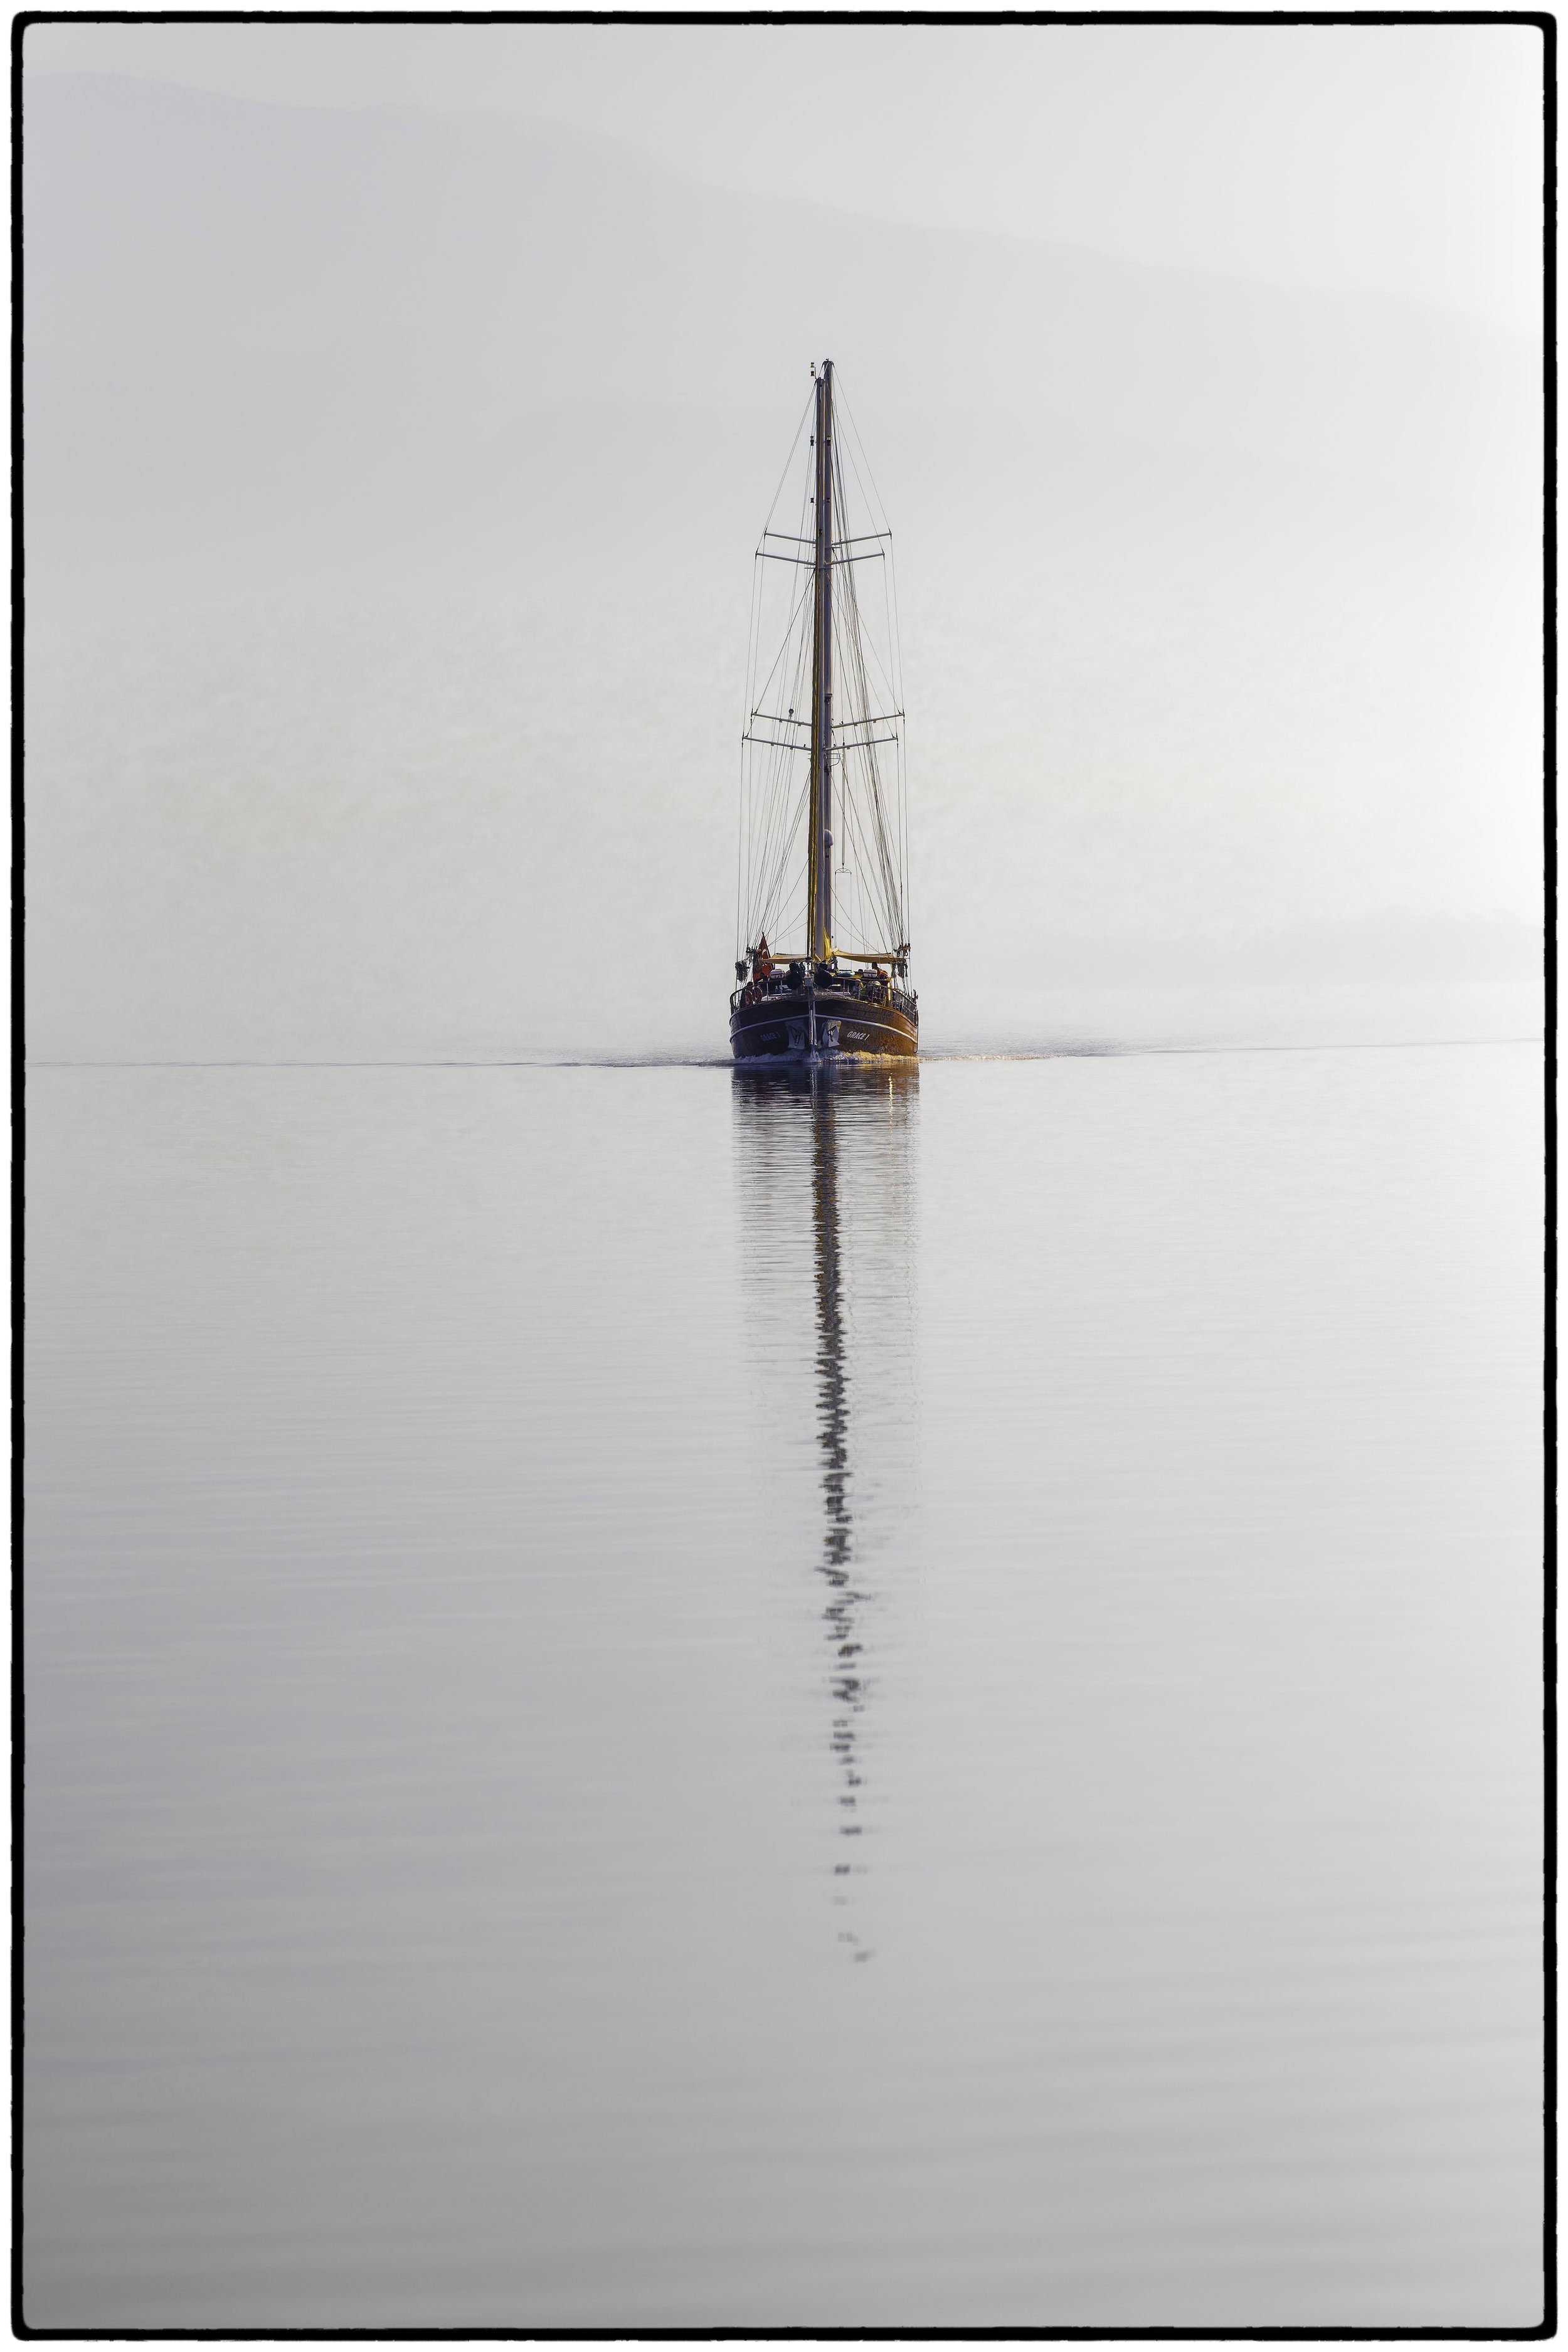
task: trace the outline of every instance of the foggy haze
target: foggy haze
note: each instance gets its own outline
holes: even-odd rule
[[[283,104],[504,110],[627,141],[689,178],[757,194],[817,197],[883,219],[1062,241],[1129,258],[1295,285],[1397,293],[1538,332],[1542,137],[1539,36],[1519,26],[731,26],[461,27],[385,22],[374,27],[274,23],[216,26],[179,20],[134,25],[51,23],[28,34],[35,67],[130,74]]]
[[[479,1055],[548,1046],[724,1047],[751,555],[817,356],[833,355],[895,531],[909,717],[913,934],[928,1042],[1112,1035],[1517,1034],[1533,1013],[1540,867],[1539,359],[1504,278],[1535,268],[1526,225],[1491,247],[1497,300],[1436,307],[1401,294],[1225,278],[1237,248],[1184,269],[1038,238],[1038,206],[1018,205],[1019,236],[871,216],[864,188],[804,172],[797,196],[708,184],[734,143],[728,113],[679,173],[637,144],[510,105],[534,27],[487,27],[492,110],[463,114],[435,74],[431,105],[344,106],[345,37],[374,86],[379,31],[331,29],[319,106],[258,101],[114,73],[28,71],[25,123],[31,1045],[43,1058]],[[1538,97],[1510,66],[1478,75],[1472,164],[1500,141],[1514,166],[1539,136]],[[34,67],[159,56],[158,27],[45,27],[27,35]],[[689,44],[636,28],[647,123],[689,123]],[[550,29],[557,116],[564,59],[605,54],[604,27]],[[1377,41],[1369,89],[1425,52],[1414,26]],[[1245,117],[1205,168],[1222,190],[1253,131]],[[244,27],[202,28],[230,58]]]

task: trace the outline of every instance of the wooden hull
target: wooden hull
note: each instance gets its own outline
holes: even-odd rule
[[[771,995],[752,1005],[736,1005],[731,1013],[731,1050],[736,1062],[772,1061],[852,1063],[913,1059],[918,1052],[918,1018],[891,1004],[875,1004],[819,989],[813,999],[794,992]]]

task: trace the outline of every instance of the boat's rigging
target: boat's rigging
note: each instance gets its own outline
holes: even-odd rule
[[[826,366],[795,436],[795,446],[757,547],[748,658],[737,950],[743,957],[763,938],[794,938],[805,924],[809,952],[862,960],[907,955],[907,854],[902,729],[890,538],[852,421]],[[811,464],[802,468],[798,533],[775,527],[778,505],[813,408],[828,431],[809,436]],[[808,577],[771,616],[765,562],[805,570]],[[866,604],[858,566],[880,563],[879,613]],[[813,881],[821,890],[816,920],[811,904]],[[813,530],[820,494],[824,531]],[[859,493],[858,511],[850,504],[849,486]]]
[[[759,550],[759,560],[788,563],[815,572],[817,566],[813,559],[779,555],[769,550]],[[834,556],[831,561],[834,569],[845,568],[852,564],[886,561],[886,550],[878,550],[875,553],[868,555],[844,557]]]
[[[832,543],[833,549],[849,545],[862,544],[873,540],[890,540],[891,532],[884,531],[858,534],[848,538],[835,540]],[[787,544],[813,546],[816,542],[812,540],[764,530],[761,535],[763,540],[773,538]]]
[[[852,473],[865,502],[886,520],[886,511],[853,416],[846,404],[842,410],[841,446],[847,450]],[[896,802],[897,840],[894,853],[899,900],[906,927],[909,893],[907,793],[901,741],[899,747]],[[889,614],[888,641],[892,672],[889,679],[889,698],[901,715],[903,703],[896,573],[890,562],[884,575]],[[907,940],[907,928],[900,934]]]
[[[748,732],[742,739],[745,742],[761,744],[789,752],[799,752],[809,751],[809,742],[774,738]],[[836,748],[842,750],[864,750],[875,745],[899,741],[899,737],[891,735],[847,738]],[[876,722],[852,721],[842,723],[847,727]],[[800,722],[779,721],[784,724]]]
[[[906,714],[901,710],[868,714],[845,721],[833,721],[835,729],[891,723],[903,720]],[[792,709],[783,714],[763,710],[752,710],[749,715],[751,719],[784,726],[808,727],[809,721],[795,719]]]

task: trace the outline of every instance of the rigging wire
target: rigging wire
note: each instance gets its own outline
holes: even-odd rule
[[[852,469],[867,501],[885,526],[889,520],[853,413],[846,401],[841,406],[848,430],[847,447]],[[909,862],[907,755],[900,730],[897,756],[898,776],[897,807],[900,893],[906,923],[909,907]],[[889,556],[885,576],[888,604],[894,707],[904,709],[900,632],[898,614],[896,565]],[[907,930],[900,935],[907,940]]]
[[[838,864],[835,929],[847,944],[895,951],[908,940],[908,846],[901,666],[890,546],[871,556],[834,555],[835,708],[844,715],[835,722],[833,832]],[[738,859],[737,953],[768,931],[780,947],[804,908],[812,774],[795,764],[810,742],[787,739],[786,727],[804,732],[808,722],[792,716],[808,708],[815,604],[813,571],[797,590],[784,571],[769,583],[758,543],[748,645],[742,807],[744,852]],[[856,425],[839,392],[835,413],[848,433],[835,432],[832,457],[837,551],[868,536],[890,540],[884,509]],[[880,645],[859,592],[858,562],[881,562]],[[798,538],[808,546],[814,538],[814,462],[802,468]],[[767,516],[770,532],[816,397],[807,403]],[[852,477],[860,506],[881,530],[862,532],[847,487]],[[783,588],[782,626],[770,625],[766,615],[778,609]],[[773,729],[770,737],[752,732],[759,719]],[[885,774],[878,746],[892,748]],[[769,646],[778,648],[762,674]]]
[[[890,856],[886,814],[875,748],[870,741],[856,744],[863,761],[866,792],[869,800],[870,829],[882,890],[884,918],[889,926],[889,945],[897,945],[904,937],[895,866]],[[865,633],[861,625],[858,591],[854,570],[847,570],[842,596],[837,601],[843,617],[846,665],[863,719],[875,709],[867,677]],[[847,814],[852,822],[858,814],[849,794]]]
[[[811,414],[815,402],[815,387],[813,393],[809,394],[798,423],[795,435],[768,510],[764,531],[770,527],[798,446],[801,435]]]

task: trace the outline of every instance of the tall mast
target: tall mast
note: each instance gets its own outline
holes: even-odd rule
[[[813,696],[811,716],[811,771],[807,906],[810,955],[823,961],[831,953],[832,559],[832,361],[825,361],[817,379],[816,401],[816,533],[814,590]]]

